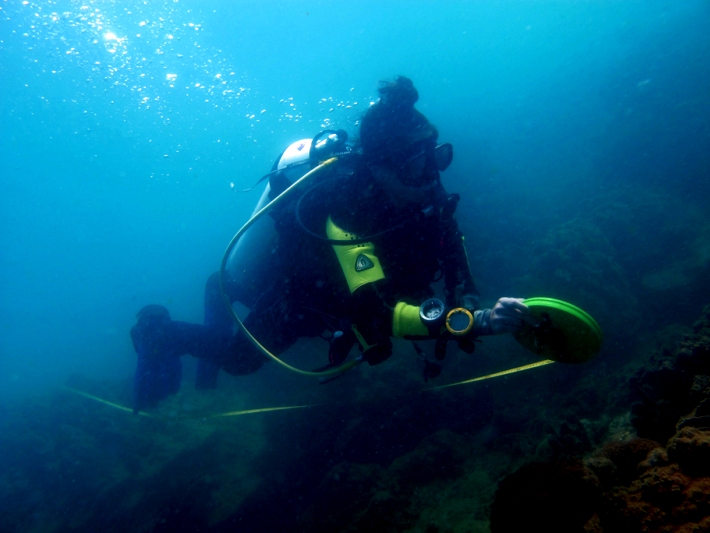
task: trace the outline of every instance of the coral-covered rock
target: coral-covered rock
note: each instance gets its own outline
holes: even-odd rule
[[[462,465],[466,458],[465,452],[468,446],[463,438],[448,430],[444,430],[422,440],[418,447],[410,453],[397,458],[388,470],[388,474],[401,485],[407,486],[427,484],[440,479],[451,479],[462,475]]]
[[[683,472],[696,477],[705,476],[710,476],[710,430],[693,427],[684,427],[675,435],[670,440],[668,444],[668,454],[670,460],[679,464]]]
[[[585,465],[593,471],[599,480],[601,487],[607,489],[613,487],[618,482],[617,467],[613,461],[602,455],[594,455],[585,461]]]
[[[647,458],[638,465],[639,473],[650,469],[654,467],[667,465],[669,462],[667,451],[663,448],[656,448],[648,453]]]
[[[592,446],[588,435],[584,426],[578,418],[574,416],[570,416],[567,420],[563,421],[553,434],[548,437],[548,444],[558,457],[573,456],[578,456],[590,450]]]
[[[534,463],[524,466],[514,473],[506,477],[499,485],[492,508],[491,519],[491,533],[502,533],[526,531],[538,531],[566,533],[581,532],[596,510],[600,495],[599,485],[595,475],[579,461],[567,461],[555,463]]]
[[[335,466],[325,477],[318,488],[314,503],[305,513],[301,521],[305,529],[311,532],[352,531],[402,531],[411,528],[416,522],[419,513],[412,494],[427,487],[459,477],[463,474],[463,464],[469,455],[469,446],[466,439],[449,430],[442,430],[422,440],[414,450],[399,457],[386,469],[377,465],[361,465],[346,463]]]
[[[602,530],[606,532],[673,532],[710,531],[710,478],[692,478],[684,474],[676,464],[653,468],[646,472],[628,487],[620,486],[609,492],[604,494],[604,502],[599,513]]]
[[[597,475],[603,487],[608,488],[618,484],[627,485],[637,478],[639,473],[639,464],[646,459],[649,452],[660,447],[659,443],[649,439],[638,438],[627,441],[609,443],[594,453],[587,464]]]
[[[359,513],[366,509],[377,494],[377,485],[383,476],[383,468],[377,465],[360,465],[348,463],[344,463],[334,467],[323,479],[320,486],[316,490],[316,499],[317,505],[307,511],[301,521],[309,526],[309,530],[315,532],[344,530],[354,518]]]
[[[701,417],[710,416],[710,398],[706,398],[699,403],[695,413],[696,416]]]
[[[637,439],[626,444],[610,445],[592,455],[587,464],[596,471],[604,487],[603,502],[598,512],[598,524],[591,532],[675,532],[710,531],[710,397],[710,305],[694,325],[693,334],[685,336],[676,350],[666,350],[654,356],[651,367],[635,375],[630,382],[636,402],[632,409],[632,421],[640,436],[651,436],[667,444],[667,451],[648,439]],[[626,474],[621,476],[609,463],[617,467],[620,462],[628,464]],[[644,452],[649,452],[639,464],[635,475],[631,466]]]
[[[693,326],[693,334],[686,335],[678,347],[673,351],[664,351],[654,356],[651,367],[640,371],[631,379],[630,384],[632,391],[632,422],[639,436],[664,442],[675,433],[678,419],[686,415],[707,399],[710,391],[710,306],[706,306],[699,320]]]

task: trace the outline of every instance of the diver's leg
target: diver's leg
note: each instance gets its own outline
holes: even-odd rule
[[[222,366],[225,371],[233,375],[245,375],[253,373],[260,369],[270,359],[260,351],[240,329],[233,338],[228,351],[222,362]],[[280,324],[269,317],[251,312],[244,321],[244,325],[252,336],[263,346],[272,353],[278,356],[291,346],[296,339],[284,334]]]
[[[227,308],[222,295],[219,279],[219,272],[214,272],[208,279],[205,288],[205,295],[204,304],[205,316],[204,321],[205,325],[226,334],[231,334],[232,328],[234,324],[233,319]],[[224,289],[230,302],[238,301],[242,303],[242,294],[237,283],[231,280],[226,280]]]
[[[302,314],[292,311],[298,307],[287,297],[277,297],[278,290],[266,291],[261,301],[250,313],[244,321],[244,325],[251,335],[272,354],[279,356],[294,344],[300,336],[309,336],[308,328],[304,327]],[[232,340],[227,357],[222,361],[222,366],[226,372],[235,375],[243,375],[255,372],[269,360],[268,356],[262,353],[240,329]]]
[[[205,326],[210,329],[218,336],[230,337],[232,333],[233,320],[226,306],[223,298],[219,280],[219,272],[215,272],[208,279],[205,287],[204,308],[205,317],[204,322]],[[195,383],[195,389],[211,389],[216,388],[220,366],[201,357],[198,361]],[[239,293],[238,284],[228,279],[225,284],[225,290],[230,301],[239,300]]]
[[[173,339],[173,324],[168,311],[165,307],[157,305],[144,306],[138,313],[136,325],[129,331],[137,357],[137,363],[134,377],[133,404],[134,414],[145,408],[155,406],[162,399],[179,391],[182,377],[182,368],[179,356],[182,352],[179,345],[180,339]]]

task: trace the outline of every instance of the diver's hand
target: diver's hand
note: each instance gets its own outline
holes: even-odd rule
[[[369,349],[363,353],[363,359],[368,362],[369,365],[372,366],[380,364],[389,358],[392,354],[392,347],[391,342],[387,344],[380,344],[373,346]]]
[[[529,308],[523,303],[523,299],[503,297],[499,299],[491,310],[489,318],[490,329],[493,334],[500,334],[518,331],[522,327],[524,322],[530,322],[532,319]]]

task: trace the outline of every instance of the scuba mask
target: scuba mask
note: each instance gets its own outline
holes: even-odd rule
[[[413,144],[405,151],[403,163],[398,167],[397,174],[400,181],[405,185],[411,187],[421,187],[438,179],[438,173],[447,169],[453,160],[453,146],[449,143],[436,144],[435,139],[429,138]]]

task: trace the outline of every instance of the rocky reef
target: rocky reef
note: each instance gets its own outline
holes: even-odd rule
[[[0,411],[0,495],[5,504],[0,530],[63,533],[101,530],[106,532],[255,531],[479,533],[541,529],[551,533],[681,532],[710,531],[710,305],[686,336],[616,372],[601,358],[584,365],[557,365],[463,387],[427,391],[411,353],[398,353],[388,365],[351,374],[336,387],[307,389],[294,377],[293,388],[266,388],[258,381],[258,397],[240,380],[214,391],[199,392],[186,388],[145,417],[115,408],[129,403],[131,384],[75,379],[69,385],[95,399],[65,389]],[[463,372],[486,373],[485,364],[514,366],[513,360],[501,361],[503,353],[521,347],[503,337],[478,348],[472,359],[446,357],[445,380]],[[211,417],[215,413],[294,401],[297,393],[304,394],[297,402],[314,408],[236,417]]]
[[[549,531],[610,533],[710,531],[710,305],[688,333],[674,350],[665,349],[656,353],[647,367],[639,370],[630,380],[631,423],[638,436],[618,440],[610,440],[584,457],[565,462],[557,461],[527,465],[504,479],[498,489],[491,519],[491,532],[521,531],[512,509],[521,504],[532,508],[527,515],[529,526],[535,525]]]

